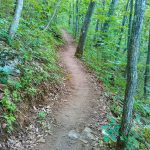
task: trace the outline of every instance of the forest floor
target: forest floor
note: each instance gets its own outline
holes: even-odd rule
[[[69,93],[62,98],[61,103],[59,107],[55,113],[56,124],[53,129],[53,133],[46,138],[46,142],[37,146],[36,149],[41,150],[99,150],[98,141],[99,137],[101,137],[101,132],[98,132],[98,129],[101,129],[101,126],[107,123],[107,113],[108,115],[107,99],[104,95],[104,92],[101,83],[97,81],[95,77],[88,70],[83,64],[82,62],[74,57],[75,49],[76,51],[76,46],[73,39],[67,32],[63,30],[63,37],[65,41],[65,45],[61,47],[60,52],[60,58],[62,66],[64,67],[67,73],[68,83],[67,82]],[[103,146],[99,149],[105,149]]]

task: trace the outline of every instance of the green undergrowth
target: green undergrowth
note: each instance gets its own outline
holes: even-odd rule
[[[3,77],[1,74],[1,82],[3,86],[4,92],[4,96],[1,101],[1,106],[4,110],[3,114],[0,114],[3,116],[4,120],[5,121],[1,124],[6,123],[7,125],[7,131],[10,132],[13,130],[13,124],[16,120],[15,113],[19,104],[20,101],[23,101],[23,97],[29,95],[29,96],[33,96],[40,92],[45,92],[43,91],[38,91],[42,89],[38,89],[42,83],[47,82],[51,85],[60,84],[61,84],[63,75],[61,68],[60,68],[58,63],[57,48],[56,46],[58,46],[63,42],[59,41],[59,43],[53,36],[50,32],[44,33],[40,31],[35,31],[33,32],[38,34],[37,35],[30,33],[26,35],[18,35],[16,38],[20,40],[14,40],[11,44],[11,49],[20,57],[15,59],[19,59],[19,63],[17,65],[15,69],[19,71],[19,74],[12,76],[11,74],[11,70],[7,72],[3,71]],[[12,70],[12,74],[13,72],[15,70]]]
[[[32,105],[32,97],[34,100],[34,96],[40,93],[45,92],[44,89],[40,88],[43,83],[47,83],[49,86],[53,87],[62,83],[63,73],[62,69],[59,66],[59,62],[57,52],[58,48],[63,42],[61,38],[61,34],[57,27],[57,26],[52,25],[49,30],[43,31],[43,27],[47,24],[47,19],[44,8],[44,4],[42,8],[38,6],[41,5],[42,1],[36,2],[30,1],[24,4],[24,9],[20,23],[18,31],[13,41],[10,40],[8,34],[8,30],[12,19],[12,15],[8,15],[4,12],[10,13],[14,12],[13,11],[13,2],[10,2],[9,7],[10,7],[9,12],[8,12],[7,8],[8,6],[2,5],[2,12],[0,16],[0,52],[1,56],[4,56],[4,60],[1,60],[0,77],[0,85],[2,86],[3,96],[0,102],[0,109],[1,111],[0,116],[2,119],[0,120],[1,128],[5,131],[11,133],[18,121],[16,117],[20,107],[18,106],[24,102],[25,103],[24,99],[28,99]],[[28,11],[27,7],[28,8],[32,8],[32,11]],[[5,54],[9,54],[6,60]],[[12,64],[14,65],[13,67],[8,65]],[[6,65],[8,67],[3,67]]]

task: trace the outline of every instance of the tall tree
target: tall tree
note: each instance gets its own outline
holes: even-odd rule
[[[103,29],[103,23],[100,23],[100,19],[97,19],[95,29],[95,33],[93,38],[94,46],[97,46],[97,42],[98,38],[97,34],[99,30],[100,31],[102,27]],[[105,2],[106,4],[105,0],[101,0],[103,1],[100,0],[100,4],[101,2],[102,4],[102,6],[101,6],[103,10],[104,12],[105,10]]]
[[[17,0],[15,10],[14,18],[12,23],[10,27],[9,34],[10,38],[13,39],[15,35],[18,28],[19,23],[22,11],[23,7],[23,0]]]
[[[108,15],[107,13],[108,18],[105,22],[103,26],[102,32],[103,31],[105,33],[109,32],[108,31],[111,20],[111,16],[113,16],[115,12],[116,7],[118,2],[118,0],[112,0],[109,8]]]
[[[79,0],[76,0],[76,17],[75,30],[75,37],[77,37],[79,28]]]
[[[123,17],[122,22],[122,26],[120,32],[121,33],[119,39],[117,49],[117,52],[120,48],[121,43],[124,30],[124,27],[127,19],[127,15],[125,14]],[[128,0],[126,5],[125,12],[127,12],[129,7],[130,2],[133,3],[130,1],[134,1],[132,0]]]
[[[75,30],[74,31],[75,27],[75,4],[74,0],[72,1],[73,7],[72,9],[74,10],[72,10],[73,14],[72,13],[73,17],[72,20],[73,18],[73,30],[74,32],[73,32],[75,36]]]
[[[57,5],[56,3],[56,7],[53,14],[50,19],[48,23],[44,29],[44,31],[48,29],[51,23],[55,17],[59,8],[60,4],[62,0],[58,0]]]
[[[144,87],[144,94],[145,98],[148,98],[150,95],[150,29],[149,32],[149,40],[148,49],[147,58],[145,72]]]
[[[71,26],[71,21],[72,15],[71,11],[72,13],[72,3],[70,2],[69,15],[69,26]]]
[[[130,42],[130,38],[132,30],[133,16],[133,7],[134,3],[133,5],[134,1],[135,0],[131,0],[130,5],[130,14],[129,18],[128,31],[128,37],[127,46],[127,50],[128,50],[130,45],[129,44]]]
[[[76,51],[75,56],[79,58],[81,58],[83,54],[85,44],[87,35],[87,30],[88,32],[89,25],[91,21],[92,14],[93,14],[96,3],[95,1],[91,0],[90,1],[86,15],[84,20],[83,27],[82,25],[80,36],[78,45]]]
[[[134,98],[136,90],[137,82],[137,69],[138,53],[140,37],[143,21],[145,9],[146,0],[136,0],[135,5],[135,10],[133,23],[129,46],[128,52],[127,71],[127,82],[125,96],[123,108],[122,122],[121,125],[120,134],[118,140],[118,145],[119,149],[124,149],[126,142],[123,140],[121,140],[121,137],[128,137],[131,128],[132,120],[133,108]]]
[[[98,18],[96,22],[95,32],[93,40],[94,44],[95,43],[97,39],[97,32],[99,31],[99,27],[100,21]]]
[[[130,44],[129,46],[132,30],[133,18],[133,10],[134,4],[134,0],[131,0],[130,3],[130,11],[129,20],[128,27],[127,40],[127,46],[124,50],[124,52],[129,49]],[[126,65],[124,77],[126,78],[127,74],[127,67]]]

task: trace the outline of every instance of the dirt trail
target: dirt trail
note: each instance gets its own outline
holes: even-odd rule
[[[91,118],[91,114],[94,110],[93,106],[92,105],[92,101],[93,101],[98,98],[101,92],[100,91],[96,91],[93,87],[94,87],[93,83],[89,80],[89,75],[85,70],[80,61],[75,58],[74,55],[76,48],[74,44],[73,43],[73,39],[69,34],[64,31],[62,31],[63,33],[63,37],[66,42],[66,43],[62,51],[60,52],[61,60],[63,64],[69,73],[70,80],[71,84],[71,94],[66,97],[65,102],[65,106],[62,107],[56,115],[56,119],[61,125],[60,127],[56,127],[55,132],[54,130],[54,135],[47,137],[46,142],[45,144],[39,146],[38,149],[41,150],[78,150],[87,149],[82,147],[80,143],[73,141],[70,140],[68,136],[69,131],[75,129],[79,131],[83,129],[87,124]]]

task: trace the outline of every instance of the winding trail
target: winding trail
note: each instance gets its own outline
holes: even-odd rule
[[[60,58],[67,71],[69,74],[69,76],[71,84],[71,90],[70,88],[71,94],[67,96],[66,97],[66,101],[64,105],[59,111],[56,115],[56,119],[61,125],[55,129],[54,135],[47,137],[46,141],[43,145],[39,145],[38,149],[41,150],[83,150],[83,149],[87,150],[88,149],[83,147],[81,143],[73,141],[70,140],[68,136],[69,131],[74,129],[79,131],[80,132],[87,124],[91,118],[91,114],[94,110],[94,106],[92,101],[98,99],[101,93],[101,91],[96,90],[92,87],[96,86],[91,82],[89,78],[89,74],[86,71],[81,62],[74,57],[74,52],[75,54],[76,47],[73,41],[73,39],[68,33],[63,30],[63,37],[66,42],[65,46],[64,46],[62,51],[60,53]]]

